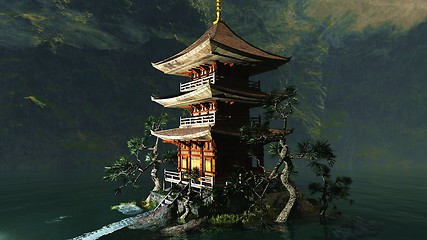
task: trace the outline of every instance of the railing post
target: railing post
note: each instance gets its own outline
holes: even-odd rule
[[[203,124],[215,124],[216,120],[216,116],[215,113],[211,113],[211,114],[193,117],[182,118],[181,116],[180,121],[180,126],[192,125]]]
[[[180,92],[186,92],[191,91],[201,86],[208,84],[215,84],[216,80],[216,76],[215,72],[212,73],[207,75],[200,78],[196,80],[193,80],[189,82],[185,83],[180,83]]]

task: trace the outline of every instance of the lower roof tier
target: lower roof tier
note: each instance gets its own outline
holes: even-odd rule
[[[181,95],[163,98],[162,99],[158,98],[151,97],[151,100],[160,104],[165,107],[174,108],[180,108],[188,106],[194,104],[205,102],[210,102],[215,100],[219,101],[223,101],[236,102],[256,105],[260,105],[268,95],[268,94],[259,91],[241,90],[227,88],[212,84],[208,84],[195,90]]]
[[[211,127],[195,127],[191,128],[178,128],[166,130],[159,131],[153,132],[155,131],[151,131],[151,134],[163,140],[170,140],[174,141],[181,140],[181,141],[194,140],[205,141],[212,140],[211,131]]]
[[[211,131],[211,127],[194,127],[192,128],[178,128],[159,131],[153,132],[155,131],[151,131],[151,134],[163,140],[176,141],[180,140],[181,141],[196,140],[203,141],[207,141],[212,140]]]

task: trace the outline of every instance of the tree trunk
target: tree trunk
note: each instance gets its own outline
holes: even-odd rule
[[[285,223],[287,220],[290,214],[292,208],[297,198],[297,191],[294,185],[290,182],[289,178],[291,173],[290,169],[289,169],[291,164],[290,159],[283,162],[285,163],[285,167],[282,172],[281,176],[280,176],[282,184],[283,184],[289,193],[289,198],[286,205],[276,219],[276,222],[281,223]]]
[[[157,175],[160,165],[159,161],[157,160],[158,156],[158,150],[159,138],[156,138],[156,141],[154,145],[152,153],[153,153],[152,160],[154,162],[152,171],[151,172],[151,178],[154,184],[154,187],[152,191],[155,192],[159,191],[162,189],[162,185],[161,181]]]
[[[162,185],[160,180],[158,176],[157,177],[157,173],[159,169],[160,164],[157,162],[155,162],[151,171],[151,178],[154,184],[153,192],[156,192],[162,189]]]
[[[190,200],[191,190],[191,186],[192,185],[188,186],[188,190],[185,198],[184,205],[184,212],[180,217],[181,220],[185,220],[186,218],[189,214],[191,210],[190,207]]]
[[[328,207],[327,192],[328,186],[328,182],[325,177],[326,176],[322,176],[323,182],[324,184],[322,190],[322,195],[321,197],[322,201],[322,205],[319,211],[320,219],[321,224],[326,224],[326,219],[325,214]]]
[[[286,205],[276,219],[276,222],[281,223],[285,223],[287,220],[289,216],[291,210],[296,200],[297,196],[297,191],[295,187],[290,181],[290,176],[292,168],[292,160],[289,158],[288,153],[288,147],[285,139],[283,139],[279,141],[280,147],[281,147],[279,155],[281,160],[280,161],[284,163],[284,168],[280,177],[282,183],[285,187],[289,193],[289,198]]]
[[[320,209],[319,213],[320,221],[321,224],[326,224],[326,216],[325,214],[328,207],[328,204],[323,204],[321,208]]]

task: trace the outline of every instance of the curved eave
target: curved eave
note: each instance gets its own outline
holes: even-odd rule
[[[212,64],[215,59],[213,54],[212,54],[210,41],[211,40],[207,39],[196,46],[191,46],[191,50],[182,54],[181,53],[162,61],[156,63],[152,63],[153,67],[167,74],[178,75],[182,75],[186,76],[185,72],[194,67],[201,65],[200,63],[205,63]]]
[[[206,100],[212,99],[212,91],[210,87],[210,85],[206,85],[195,90],[178,96],[169,98],[159,99],[152,97],[151,96],[151,100],[165,107],[172,108],[178,108],[198,103],[202,100]]]
[[[258,105],[263,102],[267,94],[260,92],[256,93],[226,88],[214,85],[206,85],[191,92],[183,94],[178,96],[167,98],[160,99],[152,97],[151,96],[151,100],[165,107],[172,108],[180,108],[194,104],[205,102],[209,102],[214,100],[221,101],[227,101],[243,103]]]
[[[275,69],[289,61],[291,59],[272,54],[267,52],[250,44],[233,32],[223,21],[214,25],[195,42],[191,45],[179,53],[162,61],[156,63],[152,63],[153,67],[167,74],[180,75],[186,76],[186,72],[201,65],[209,65],[217,60],[221,62],[251,67],[250,74],[256,74]]]
[[[224,21],[220,21],[217,25],[217,27],[214,35],[211,39],[228,47],[236,50],[241,52],[245,54],[251,54],[251,55],[267,59],[274,60],[284,61],[288,60],[288,59],[278,55],[273,54],[269,52],[263,50],[253,45],[242,38],[233,31]]]
[[[275,69],[284,64],[290,61],[290,58],[282,58],[276,57],[272,58],[251,54],[228,46],[219,42],[211,40],[212,44],[212,53],[218,58],[220,62],[229,63],[233,63],[237,65],[249,67],[254,68],[251,72],[255,73],[259,73]]]
[[[217,42],[208,39],[200,45],[194,48],[191,51],[173,58],[157,63],[152,63],[153,67],[167,74],[186,76],[188,71],[193,68],[203,65],[211,65],[215,60],[223,63],[233,64],[245,67],[252,68],[251,73],[256,74],[275,69],[288,62],[290,58],[277,59],[277,58],[272,59],[246,53],[226,46]]]
[[[157,132],[151,131],[151,135],[158,137],[163,140],[170,141],[185,141],[192,140],[207,141],[212,140],[211,132],[211,128],[209,127],[194,127],[190,128],[180,128],[158,131]]]

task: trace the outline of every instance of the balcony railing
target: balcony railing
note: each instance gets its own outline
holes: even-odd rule
[[[208,188],[212,189],[214,184],[213,181],[213,177],[207,176],[209,177],[200,177],[199,176],[198,181],[196,181],[192,179],[191,182],[190,186],[193,188],[203,189],[204,188]]]
[[[196,80],[191,81],[186,83],[180,83],[180,92],[187,92],[192,91],[196,89],[201,86],[211,83],[211,84],[215,84],[216,77],[215,72],[212,73],[206,76],[200,78]]]
[[[193,117],[180,118],[180,127],[192,126],[197,125],[207,125],[211,126],[215,125],[215,113],[211,114]]]
[[[213,177],[209,176],[204,177],[200,177],[196,180],[185,178],[183,178],[183,176],[182,172],[176,172],[164,169],[164,176],[165,182],[169,182],[175,184],[186,184],[190,182],[190,186],[193,188],[202,189],[207,188],[212,189],[214,185],[214,182]]]
[[[181,172],[177,172],[171,171],[165,169],[164,171],[164,175],[165,181],[173,183],[180,183],[182,180],[182,174]]]

